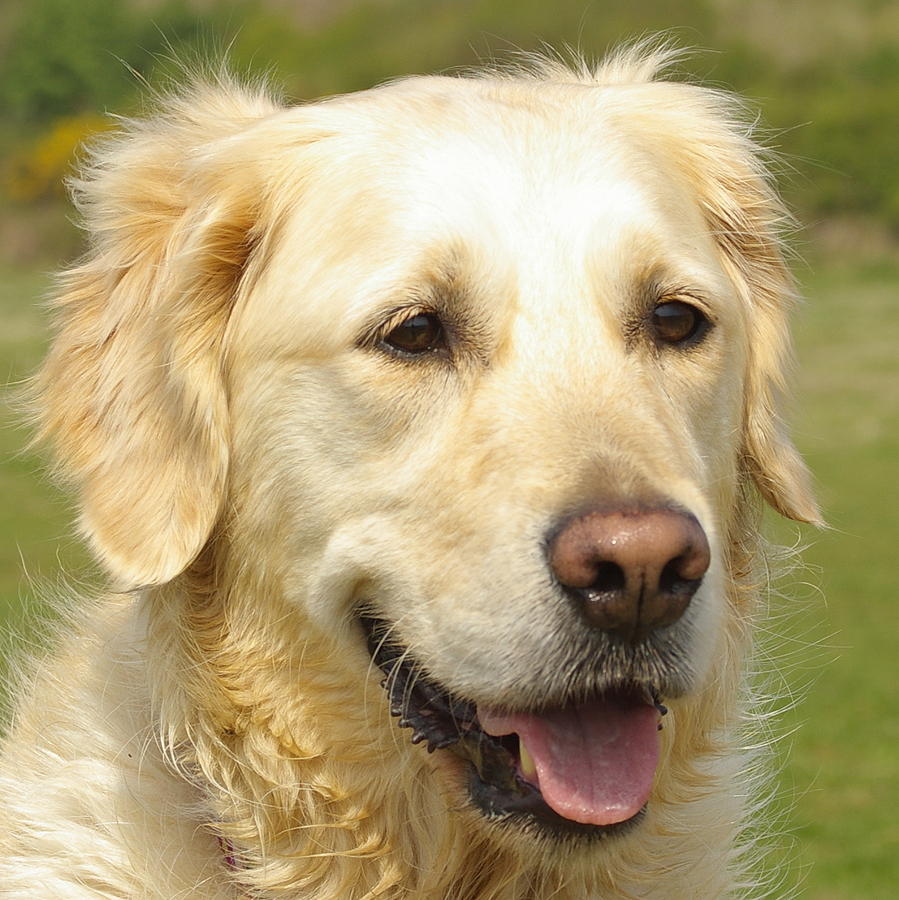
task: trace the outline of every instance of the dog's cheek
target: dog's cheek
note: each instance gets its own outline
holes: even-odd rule
[[[232,378],[231,393],[233,410],[231,494],[232,541],[251,550],[262,540],[269,549],[266,577],[278,582],[297,602],[308,603],[312,615],[330,626],[345,618],[357,599],[365,600],[366,591],[409,596],[414,589],[395,580],[415,573],[414,558],[418,509],[426,504],[415,455],[428,456],[432,451],[423,440],[400,442],[391,423],[373,414],[334,367],[285,366],[282,360],[270,360]]]

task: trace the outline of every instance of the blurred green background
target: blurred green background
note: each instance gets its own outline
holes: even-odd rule
[[[140,111],[142,78],[155,83],[180,60],[227,53],[238,71],[267,71],[296,100],[352,90],[404,73],[450,71],[522,49],[569,44],[594,57],[619,41],[666,29],[683,45],[705,48],[682,66],[690,76],[743,93],[758,108],[769,144],[782,154],[781,189],[806,226],[795,235],[799,277],[808,300],[796,325],[801,364],[795,417],[797,439],[816,474],[831,530],[821,534],[771,524],[780,540],[810,543],[803,569],[783,581],[760,659],[786,698],[805,688],[805,702],[780,717],[779,842],[774,865],[787,886],[801,880],[804,896],[823,899],[893,898],[899,878],[899,718],[896,714],[897,615],[894,604],[899,536],[899,363],[899,164],[899,4],[877,0],[611,0],[589,3],[566,0],[273,0],[228,4],[205,0],[30,0],[0,0],[0,382],[9,383],[0,412],[0,620],[9,634],[6,644],[38,642],[47,597],[97,582],[72,530],[71,503],[49,485],[10,401],[17,383],[36,366],[45,346],[46,326],[40,302],[52,270],[78,253],[80,239],[61,186],[80,141],[109,124],[104,114]]]

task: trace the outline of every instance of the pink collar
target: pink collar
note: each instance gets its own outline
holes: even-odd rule
[[[239,863],[236,849],[230,840],[219,835],[216,835],[219,846],[224,858],[225,865],[232,870],[238,870],[244,867]]]

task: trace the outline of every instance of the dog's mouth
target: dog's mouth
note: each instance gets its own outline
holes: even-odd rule
[[[603,837],[629,829],[642,816],[651,790],[658,759],[660,717],[667,712],[653,686],[623,682],[583,702],[530,711],[494,709],[459,698],[427,677],[405,648],[390,639],[387,625],[380,619],[360,615],[373,660],[385,674],[382,684],[388,694],[391,714],[398,717],[400,726],[412,729],[411,743],[426,743],[428,751],[447,750],[468,763],[468,792],[474,804],[488,817],[527,826],[552,836]]]

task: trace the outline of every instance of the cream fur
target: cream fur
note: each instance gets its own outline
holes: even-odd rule
[[[761,577],[756,490],[785,516],[816,521],[807,474],[778,417],[790,355],[786,318],[795,295],[778,237],[786,216],[732,99],[714,91],[655,78],[671,54],[641,48],[621,52],[595,70],[538,61],[522,72],[405,80],[371,91],[292,109],[222,77],[195,84],[98,145],[73,188],[91,243],[84,260],[61,277],[56,338],[38,381],[40,429],[80,496],[82,528],[117,591],[86,608],[23,689],[0,765],[0,886],[13,898],[451,898],[455,900],[723,897],[737,891],[748,862],[739,836],[747,807],[749,759],[737,749],[745,712],[747,656]],[[660,497],[693,510],[710,537],[714,564],[688,611],[689,691],[672,702],[648,816],[631,834],[590,848],[562,847],[494,827],[467,803],[455,757],[413,746],[392,718],[351,612],[360,600],[375,603],[433,676],[478,700],[535,702],[565,651],[553,629],[558,606],[538,547],[557,516],[586,504]],[[468,338],[451,365],[396,362],[358,339],[374,322],[410,302],[450,308]],[[697,353],[657,352],[625,329],[641,296],[654,290],[699,292],[716,326]],[[240,864],[229,868],[218,838],[232,845]]]

